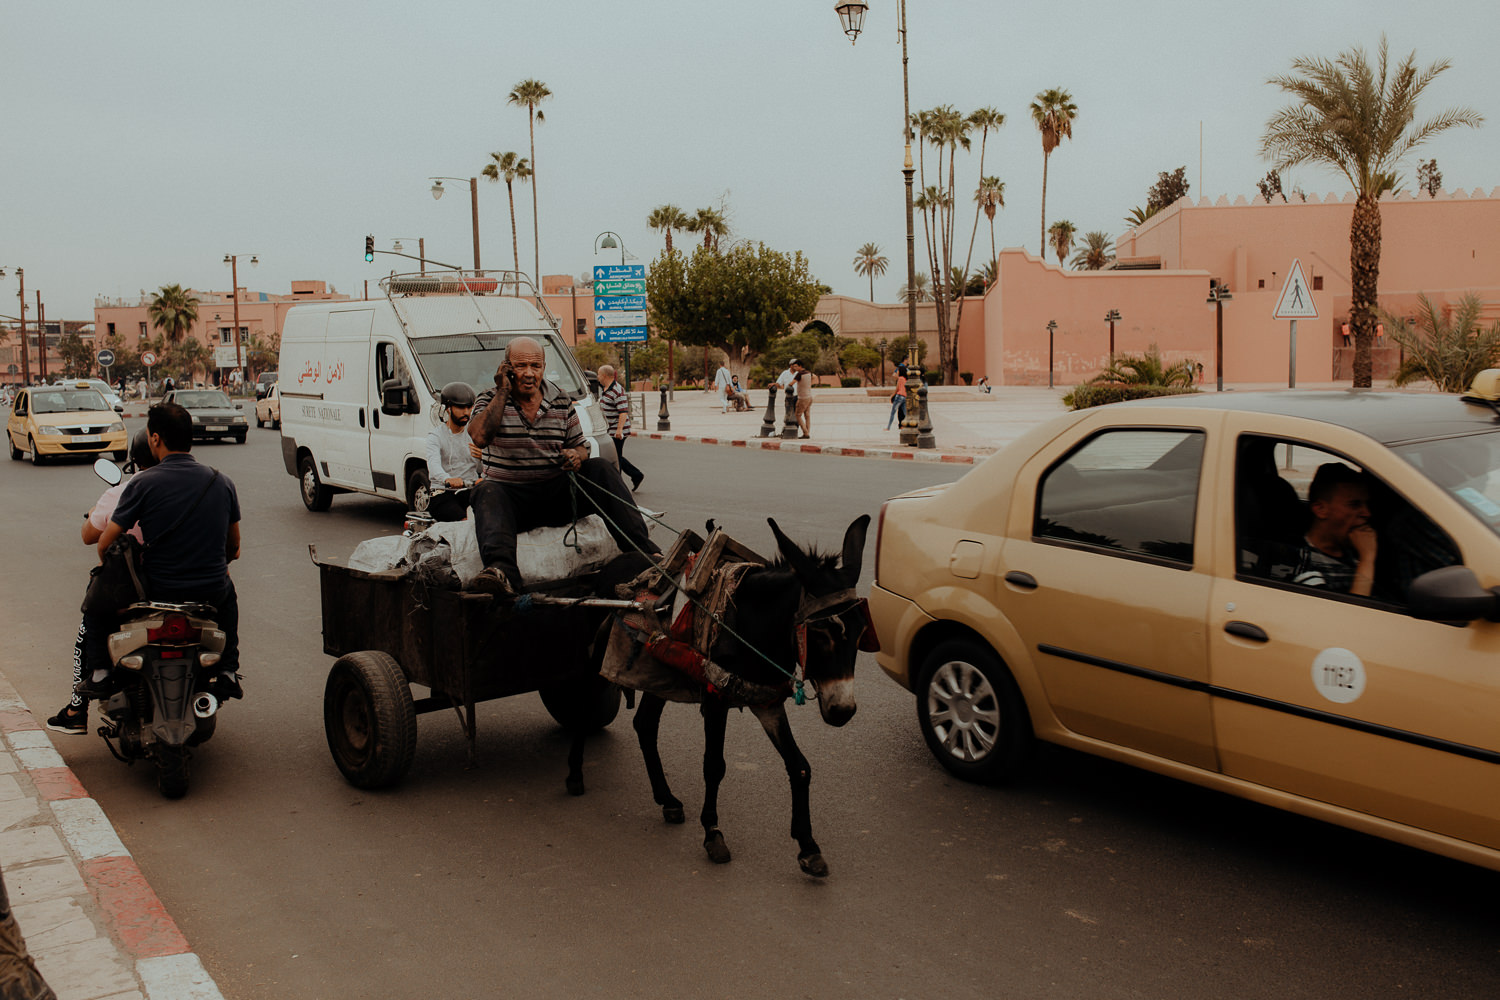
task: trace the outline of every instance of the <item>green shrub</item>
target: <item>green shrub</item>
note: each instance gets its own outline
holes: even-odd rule
[[[971,371],[961,371],[959,374],[965,385],[973,385],[974,373]]]
[[[1197,388],[1188,387],[1102,382],[1081,384],[1063,397],[1063,403],[1075,410],[1131,400],[1194,393],[1198,392]]]
[[[840,379],[841,388],[856,388],[862,386],[862,380],[857,377],[851,377],[845,376]]]
[[[940,371],[933,371],[931,372],[924,372],[922,377],[925,384],[930,385],[943,385],[943,373]]]

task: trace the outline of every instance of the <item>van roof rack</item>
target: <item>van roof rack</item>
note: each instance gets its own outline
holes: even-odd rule
[[[402,308],[403,300],[432,297],[447,297],[470,301],[477,312],[483,314],[477,300],[482,297],[500,297],[521,299],[531,302],[543,316],[554,331],[560,334],[560,324],[528,276],[522,272],[511,270],[484,270],[447,269],[402,273],[393,272],[378,282],[405,327],[407,323],[406,311]]]

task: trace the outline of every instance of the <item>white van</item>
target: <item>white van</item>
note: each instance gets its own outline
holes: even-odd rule
[[[385,299],[308,304],[289,309],[282,332],[279,368],[283,460],[288,473],[298,478],[303,503],[312,511],[327,510],[335,492],[358,492],[405,501],[412,510],[425,507],[427,493],[426,436],[439,419],[438,392],[450,381],[464,381],[480,393],[493,386],[494,375],[509,340],[524,335],[542,343],[546,360],[545,378],[572,397],[592,455],[615,462],[614,449],[604,440],[605,424],[588,382],[527,278],[514,272],[443,271],[389,276],[380,282]]]

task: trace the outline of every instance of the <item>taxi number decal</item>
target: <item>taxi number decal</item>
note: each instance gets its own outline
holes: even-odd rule
[[[1364,692],[1366,677],[1362,661],[1350,650],[1336,647],[1323,650],[1314,658],[1311,674],[1314,686],[1325,699],[1340,704],[1347,704],[1360,698]]]

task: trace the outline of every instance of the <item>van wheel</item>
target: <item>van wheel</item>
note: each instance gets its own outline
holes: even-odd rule
[[[428,474],[426,468],[415,468],[411,473],[407,482],[407,497],[408,509],[414,511],[427,511],[430,500],[430,488]]]
[[[327,511],[331,504],[332,490],[321,483],[317,473],[315,462],[310,455],[305,455],[299,462],[299,477],[301,498],[306,508],[313,512]]]

